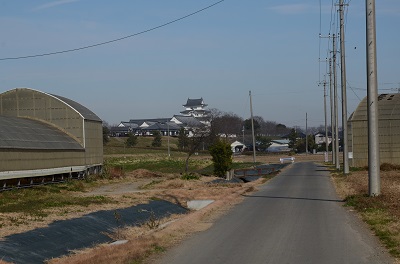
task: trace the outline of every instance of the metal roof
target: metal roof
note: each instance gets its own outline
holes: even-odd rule
[[[102,120],[94,113],[90,110],[84,106],[70,99],[60,96],[52,94],[49,94],[57,98],[70,106],[80,113],[86,120],[97,121],[102,122]]]
[[[84,148],[76,141],[65,133],[59,130],[55,127],[40,121],[31,119],[24,118],[0,116],[0,149],[13,149],[58,150],[84,150]]]

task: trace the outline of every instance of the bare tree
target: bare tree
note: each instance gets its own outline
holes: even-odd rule
[[[217,135],[223,136],[227,138],[231,136],[235,136],[240,135],[242,130],[243,122],[242,118],[237,115],[233,113],[229,113],[221,112],[218,116],[214,116],[211,123],[213,133]]]
[[[193,127],[187,130],[188,134],[187,139],[187,155],[185,163],[185,171],[187,174],[189,167],[189,162],[190,158],[194,153],[198,152],[211,136],[211,131],[209,126],[204,125],[197,127]]]

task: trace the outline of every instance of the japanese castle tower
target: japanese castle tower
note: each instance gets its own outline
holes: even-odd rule
[[[209,118],[210,111],[205,109],[206,106],[207,108],[207,104],[205,104],[203,98],[197,99],[192,99],[188,98],[186,104],[182,106],[185,107],[185,110],[180,112],[182,115],[186,116],[190,116],[194,117],[200,121],[205,122],[203,121],[208,121],[208,116]]]

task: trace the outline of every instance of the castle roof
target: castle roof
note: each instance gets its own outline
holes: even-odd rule
[[[187,107],[195,107],[200,106],[204,107],[208,105],[203,103],[205,102],[204,101],[203,98],[197,99],[192,99],[188,98],[187,101],[188,102],[184,105],[182,106]]]

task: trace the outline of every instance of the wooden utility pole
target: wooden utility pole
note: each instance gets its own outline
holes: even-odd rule
[[[375,0],[366,0],[366,39],[367,61],[367,82],[368,90],[367,88],[368,130],[368,160],[369,182],[369,196],[376,196],[380,195],[380,151],[379,147],[378,118],[378,92],[376,50],[376,28],[375,5]]]

